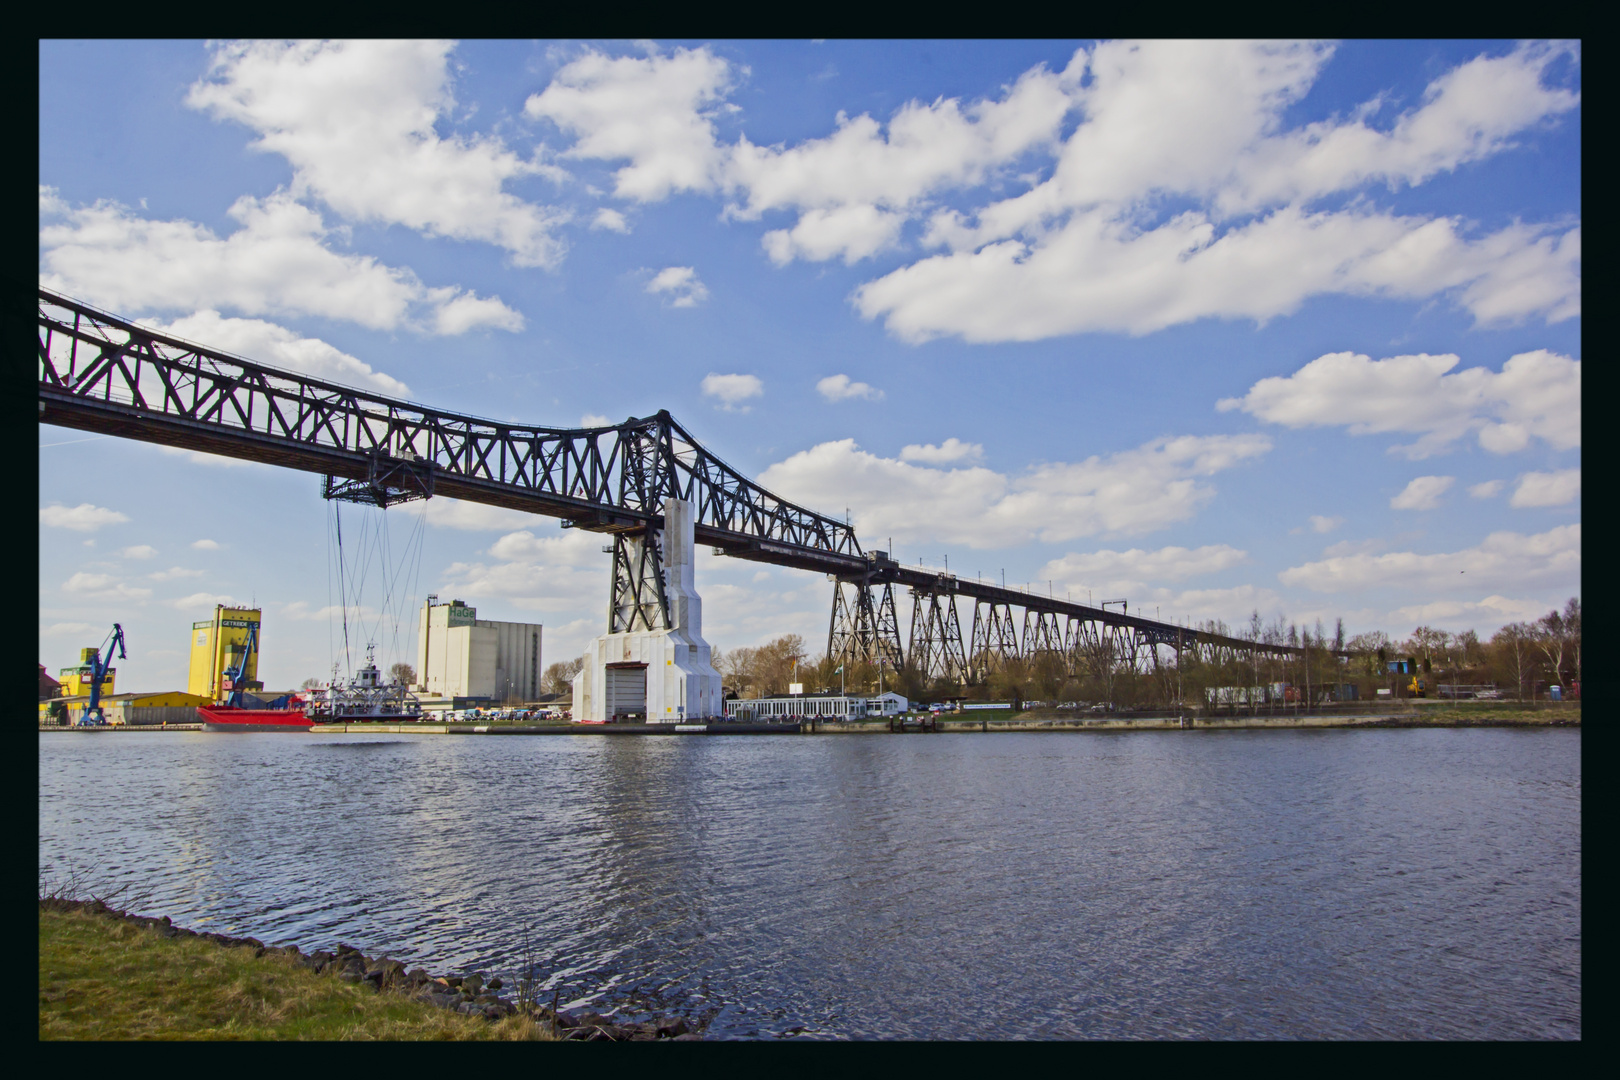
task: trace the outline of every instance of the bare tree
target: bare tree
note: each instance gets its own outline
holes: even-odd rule
[[[1506,624],[1491,638],[1491,645],[1498,662],[1514,675],[1517,700],[1522,700],[1526,666],[1531,657],[1532,628],[1523,622]]]
[[[388,674],[395,681],[403,685],[413,685],[416,680],[416,674],[413,666],[405,662],[397,662],[390,667]]]
[[[571,690],[572,681],[584,667],[584,656],[570,660],[555,662],[546,668],[542,677],[542,687],[547,694],[565,694]]]

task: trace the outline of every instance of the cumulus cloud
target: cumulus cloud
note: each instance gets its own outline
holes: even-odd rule
[[[148,545],[135,545],[123,549],[118,553],[124,558],[129,559],[142,560],[154,557],[157,553],[156,549]]]
[[[1345,426],[1354,435],[1400,432],[1421,435],[1415,443],[1394,448],[1416,460],[1448,449],[1472,431],[1484,449],[1500,454],[1521,450],[1536,438],[1559,450],[1580,446],[1581,396],[1581,362],[1543,349],[1512,356],[1498,373],[1480,366],[1448,374],[1460,363],[1457,355],[1406,355],[1373,361],[1367,355],[1344,352],[1323,355],[1289,376],[1262,378],[1243,397],[1222,399],[1216,407],[1223,411],[1238,409],[1265,421],[1292,427]]]
[[[1504,485],[1503,481],[1498,479],[1483,482],[1471,486],[1467,489],[1471,497],[1482,499],[1493,497],[1500,493]]]
[[[147,575],[149,580],[162,582],[202,576],[204,572],[200,569],[181,567],[176,566],[164,571],[153,572]]]
[[[494,136],[439,136],[434,125],[448,121],[454,102],[449,60],[454,44],[441,41],[369,40],[336,42],[246,42],[223,44],[215,48],[209,75],[191,86],[185,103],[221,119],[239,122],[259,134],[252,148],[282,155],[293,166],[295,189],[312,193],[350,220],[400,224],[429,236],[486,242],[506,249],[518,266],[556,266],[564,249],[553,233],[567,215],[525,201],[503,190],[506,182],[532,175],[565,176],[553,166],[519,157]]]
[[[57,622],[41,630],[41,636],[80,636],[105,632],[104,628],[83,622]]]
[[[1286,115],[1314,86],[1334,49],[1318,43],[1199,41],[1110,42],[1080,49],[1060,73],[1038,64],[992,98],[905,103],[888,118],[835,116],[831,133],[773,147],[718,137],[727,94],[747,76],[705,48],[614,59],[590,49],[525,106],[528,115],[550,117],[576,140],[568,155],[626,164],[615,174],[617,196],[650,202],[680,191],[724,194],[732,220],[789,211],[796,221],[762,236],[770,260],[859,260],[904,246],[907,223],[925,223],[922,243],[947,250],[901,267],[855,291],[856,308],[908,341],[953,334],[971,341],[1030,340],[1094,330],[1146,333],[1203,317],[1268,319],[1293,312],[1310,296],[1338,294],[1405,299],[1450,298],[1482,323],[1571,318],[1580,312],[1580,230],[1578,225],[1518,223],[1485,234],[1455,216],[1382,213],[1368,199],[1375,190],[1415,186],[1512,147],[1520,134],[1566,116],[1580,105],[1579,92],[1559,86],[1561,58],[1579,62],[1577,45],[1527,44],[1439,71],[1414,106],[1381,122],[1382,96],[1329,120],[1290,124]],[[967,192],[964,209],[941,208],[938,200],[949,191]]]
[[[61,504],[54,504],[39,509],[39,520],[42,525],[82,532],[93,532],[105,526],[130,521],[123,513],[106,508],[99,507],[87,502],[74,507],[67,507]]]
[[[679,308],[695,306],[708,298],[708,289],[698,278],[694,267],[671,266],[659,271],[646,286],[645,291],[655,295],[665,293],[669,294],[670,306]]]
[[[1293,312],[1310,296],[1334,293],[1408,299],[1450,294],[1480,322],[1568,318],[1580,313],[1580,228],[1518,224],[1478,237],[1457,219],[1380,213],[1355,197],[1368,183],[1413,184],[1509,146],[1511,134],[1575,108],[1579,95],[1543,84],[1543,72],[1568,49],[1526,45],[1505,58],[1481,57],[1436,78],[1418,109],[1401,115],[1388,132],[1373,131],[1363,115],[1286,129],[1282,113],[1306,94],[1333,50],[1315,44],[1160,41],[1104,44],[1078,51],[1062,77],[1082,120],[1060,150],[1051,175],[1027,191],[964,213],[936,212],[924,240],[951,250],[899,269],[856,291],[857,308],[907,341],[951,334],[973,341],[1029,340],[1082,331],[1112,330],[1138,334],[1205,317],[1267,319]],[[1168,199],[1193,204],[1165,222],[1158,219]],[[1335,193],[1344,200],[1335,208],[1320,203]]]
[[[927,465],[939,465],[960,462],[977,463],[983,459],[983,444],[964,442],[951,436],[938,445],[930,444],[912,444],[902,447],[899,460]]]
[[[535,517],[512,509],[439,496],[423,502],[423,512],[428,524],[435,527],[469,531],[494,531],[520,528],[534,523]]]
[[[608,208],[600,208],[594,217],[590,227],[594,230],[604,229],[624,234],[628,234],[631,230],[626,218],[621,212]]]
[[[833,509],[848,507],[858,532],[907,540],[934,540],[981,548],[1005,547],[1036,540],[1055,543],[1088,535],[1145,533],[1188,518],[1215,496],[1214,488],[1200,480],[1265,454],[1272,444],[1263,436],[1162,437],[1131,450],[1074,463],[1045,463],[1013,478],[980,466],[945,469],[870,454],[850,439],[820,444],[769,467],[760,476],[761,484],[798,504]]]
[[[586,413],[580,419],[580,425],[587,428],[609,426],[614,422],[602,414]]]
[[[1423,476],[1415,478],[1399,493],[1391,499],[1390,506],[1395,509],[1414,510],[1428,510],[1436,508],[1439,504],[1439,499],[1454,483],[1455,478],[1450,476]]]
[[[1443,599],[1398,608],[1389,614],[1387,622],[1397,626],[1427,625],[1443,628],[1450,627],[1476,629],[1486,636],[1502,625],[1516,621],[1532,621],[1546,612],[1548,604],[1534,599],[1513,599],[1499,595],[1492,595],[1476,601]]]
[[[748,411],[750,407],[740,403],[763,394],[763,382],[752,374],[720,374],[711,372],[702,381],[701,388],[704,395],[716,398],[722,403],[720,407],[728,411]]]
[[[62,586],[62,591],[95,600],[139,601],[151,596],[151,589],[127,586],[108,573],[75,572]]]
[[[838,374],[819,380],[816,386],[819,393],[828,401],[834,403],[853,399],[880,400],[885,396],[883,391],[875,389],[865,382],[852,382],[848,375]]]
[[[373,257],[339,253],[327,245],[328,230],[319,214],[282,190],[266,198],[241,196],[228,212],[241,227],[223,239],[206,227],[186,220],[161,221],[142,218],[120,204],[105,201],[71,211],[40,227],[41,285],[123,312],[232,309],[247,315],[311,315],[351,321],[375,330],[413,329],[436,333],[457,333],[484,326],[510,330],[522,329],[522,316],[494,298],[479,298],[456,287],[428,287],[411,270],[386,266]]]
[[[1577,468],[1551,472],[1527,472],[1520,477],[1509,504],[1516,508],[1562,506],[1579,499],[1581,492],[1581,470]]]
[[[320,379],[398,397],[407,397],[410,392],[406,384],[386,374],[374,371],[369,365],[319,339],[303,337],[279,325],[256,319],[227,318],[212,310],[206,310],[168,322],[150,319],[140,321],[154,330],[272,366],[299,372]]]
[[[645,57],[612,58],[592,48],[559,70],[544,91],[526,99],[524,115],[549,120],[576,138],[566,157],[629,162],[615,173],[615,195],[648,203],[682,191],[711,191],[719,184],[721,160],[713,122],[736,76],[728,63],[706,49],[678,49],[667,55],[655,50]]]
[[[1345,519],[1341,517],[1332,517],[1321,515],[1311,515],[1309,519],[1313,531],[1322,534],[1329,533],[1344,523]]]
[[[1125,551],[1104,550],[1088,553],[1070,553],[1046,563],[1037,573],[1037,580],[1051,580],[1056,588],[1075,590],[1088,588],[1111,593],[1137,589],[1149,583],[1181,580],[1230,568],[1247,561],[1247,552],[1220,543],[1193,549],[1171,546],[1152,551],[1136,548]]]
[[[597,534],[570,530],[556,536],[538,537],[526,528],[500,537],[486,552],[491,561],[456,562],[443,571],[441,591],[465,597],[498,599],[526,609],[570,611],[580,605],[604,598],[611,559],[600,551],[604,538]]]
[[[198,592],[187,596],[164,601],[167,606],[185,612],[208,612],[218,605],[236,606],[239,602],[229,595]]]
[[[1326,593],[1354,592],[1376,588],[1422,593],[1511,593],[1544,586],[1579,586],[1581,525],[1572,524],[1529,536],[1505,531],[1490,534],[1480,545],[1455,552],[1428,554],[1404,552],[1341,555],[1286,569],[1278,575],[1281,583]]]
[[[194,541],[190,546],[195,549],[211,551],[220,549],[221,545],[217,542],[211,539],[204,538]]]

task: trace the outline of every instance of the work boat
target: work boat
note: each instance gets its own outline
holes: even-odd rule
[[[384,682],[374,659],[375,645],[369,645],[365,664],[345,683],[339,683],[335,669],[333,679],[324,689],[314,692],[305,710],[311,722],[318,724],[410,721],[420,719],[421,709],[418,700],[408,692],[405,684],[395,680]]]

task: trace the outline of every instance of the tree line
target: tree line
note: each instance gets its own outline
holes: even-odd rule
[[[1571,686],[1581,680],[1581,603],[1572,597],[1562,610],[1554,610],[1536,620],[1505,625],[1484,642],[1473,629],[1455,633],[1420,625],[1402,640],[1377,630],[1347,638],[1341,618],[1330,633],[1321,621],[1306,627],[1277,618],[1268,623],[1256,612],[1239,628],[1211,619],[1195,629],[1256,643],[1289,646],[1298,651],[1288,656],[1240,650],[1209,660],[1186,651],[1179,666],[1163,652],[1160,664],[1135,669],[1118,662],[1086,665],[1078,673],[1061,654],[1041,653],[1025,658],[974,658],[984,677],[967,685],[952,679],[930,678],[908,663],[898,668],[861,663],[845,665],[823,653],[809,653],[800,634],[783,635],[760,646],[713,650],[713,666],[720,672],[728,697],[754,698],[787,695],[791,683],[801,683],[809,693],[895,691],[916,702],[948,699],[1106,703],[1116,707],[1153,707],[1204,703],[1208,688],[1265,686],[1287,682],[1305,703],[1340,697],[1347,684],[1363,699],[1399,681],[1403,695],[1407,680],[1389,675],[1390,661],[1413,660],[1432,697],[1438,684],[1494,686],[1505,696],[1523,700],[1544,696],[1547,685]],[[546,693],[567,694],[584,661],[582,657],[548,665],[542,683]]]

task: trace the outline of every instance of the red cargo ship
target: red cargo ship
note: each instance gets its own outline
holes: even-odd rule
[[[252,709],[226,705],[198,706],[198,713],[207,732],[272,732],[309,731],[314,723],[301,708],[268,708]]]

